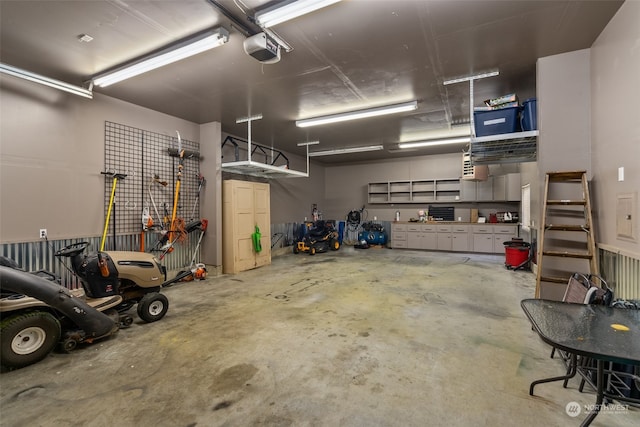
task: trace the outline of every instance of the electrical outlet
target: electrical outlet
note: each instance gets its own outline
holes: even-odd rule
[[[40,229],[39,236],[42,239],[46,239],[47,237],[47,229]]]

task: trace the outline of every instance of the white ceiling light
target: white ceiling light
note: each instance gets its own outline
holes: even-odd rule
[[[307,127],[326,124],[365,118],[378,116],[415,110],[417,107],[417,101],[412,101],[410,102],[379,107],[368,109],[323,116],[313,118],[298,120],[296,122],[296,127]]]
[[[383,145],[374,145],[370,146],[352,147],[348,148],[336,149],[322,151],[310,152],[308,154],[309,157],[315,157],[331,155],[343,154],[363,152],[376,151],[382,150],[384,149]]]
[[[420,148],[432,146],[452,144],[470,143],[470,137],[459,137],[461,138],[456,138],[442,139],[421,141],[401,143],[397,146],[402,149],[413,148]]]
[[[229,34],[226,29],[221,27],[214,30],[208,31],[182,41],[156,53],[142,57],[130,64],[109,72],[97,75],[92,80],[95,86],[106,87],[110,85],[144,73],[186,58],[219,46],[227,42]]]
[[[452,84],[463,82],[476,80],[495,76],[499,76],[499,70],[468,76],[457,78],[447,80],[443,82],[443,85],[447,85]]]
[[[300,16],[328,6],[341,0],[298,0],[296,1],[291,1],[282,6],[278,5],[275,6],[256,13],[255,16],[256,23],[263,28],[267,28],[295,18]]]
[[[0,63],[0,72],[6,74],[26,80],[48,86],[60,90],[90,99],[94,98],[93,97],[92,91],[79,86],[72,85],[65,82],[47,77],[34,73],[12,66],[6,64]]]

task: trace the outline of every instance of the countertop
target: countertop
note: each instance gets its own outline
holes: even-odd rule
[[[519,224],[515,222],[511,223],[504,222],[492,223],[487,222],[485,223],[476,223],[460,221],[426,221],[422,222],[418,221],[412,222],[414,221],[391,221],[392,224],[446,224],[473,225],[515,225]]]

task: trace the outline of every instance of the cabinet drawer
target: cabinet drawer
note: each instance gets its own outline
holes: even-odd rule
[[[393,232],[406,232],[407,230],[407,225],[405,224],[397,224],[393,223],[391,226],[392,233]]]
[[[435,225],[423,225],[422,227],[422,231],[427,232],[436,232],[436,228],[437,229]]]
[[[452,228],[452,232],[455,233],[468,233],[469,231],[470,226],[466,225],[453,225]]]
[[[437,225],[437,232],[442,233],[447,232],[451,232],[452,230],[452,226],[448,224],[446,225]]]
[[[406,241],[407,237],[407,232],[395,232],[393,233],[392,234],[392,240],[396,241],[394,240]]]
[[[474,226],[473,229],[473,233],[476,234],[493,234],[493,226]]]
[[[392,239],[392,248],[407,248],[407,244],[406,240],[398,240],[394,239],[393,241]]]
[[[423,231],[422,226],[418,224],[410,224],[406,225],[406,230],[409,232],[419,232]]]
[[[517,226],[494,226],[494,233],[499,234],[517,234]]]

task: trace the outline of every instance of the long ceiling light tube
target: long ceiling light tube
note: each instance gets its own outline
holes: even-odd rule
[[[338,2],[341,0],[297,0],[281,6],[276,5],[275,7],[266,9],[255,14],[256,23],[261,27],[268,28],[306,14],[333,4]]]
[[[483,73],[457,78],[447,80],[443,81],[443,85],[447,85],[475,80],[491,77],[499,75],[499,70]]]
[[[336,149],[322,151],[310,152],[308,154],[309,157],[315,157],[331,155],[343,154],[364,152],[384,150],[384,145],[373,145],[371,146],[352,147],[348,148]]]
[[[461,137],[459,138],[455,138],[441,139],[421,141],[402,143],[398,144],[398,148],[402,149],[415,148],[420,148],[440,145],[455,144],[469,143],[471,141],[470,137]]]
[[[224,27],[219,28],[202,33],[194,37],[189,38],[167,48],[163,49],[156,53],[142,57],[130,64],[109,72],[103,73],[93,77],[92,80],[95,86],[106,87],[113,84],[144,73],[214,48],[220,46],[228,41],[229,33]]]
[[[92,91],[79,86],[72,85],[65,82],[34,73],[12,66],[6,64],[0,63],[0,72],[9,75],[40,84],[70,93],[87,98],[92,99],[93,97]]]
[[[407,103],[396,104],[368,109],[323,116],[299,120],[296,121],[296,126],[301,128],[313,126],[359,119],[384,115],[415,110],[417,107],[417,101],[405,102]]]

